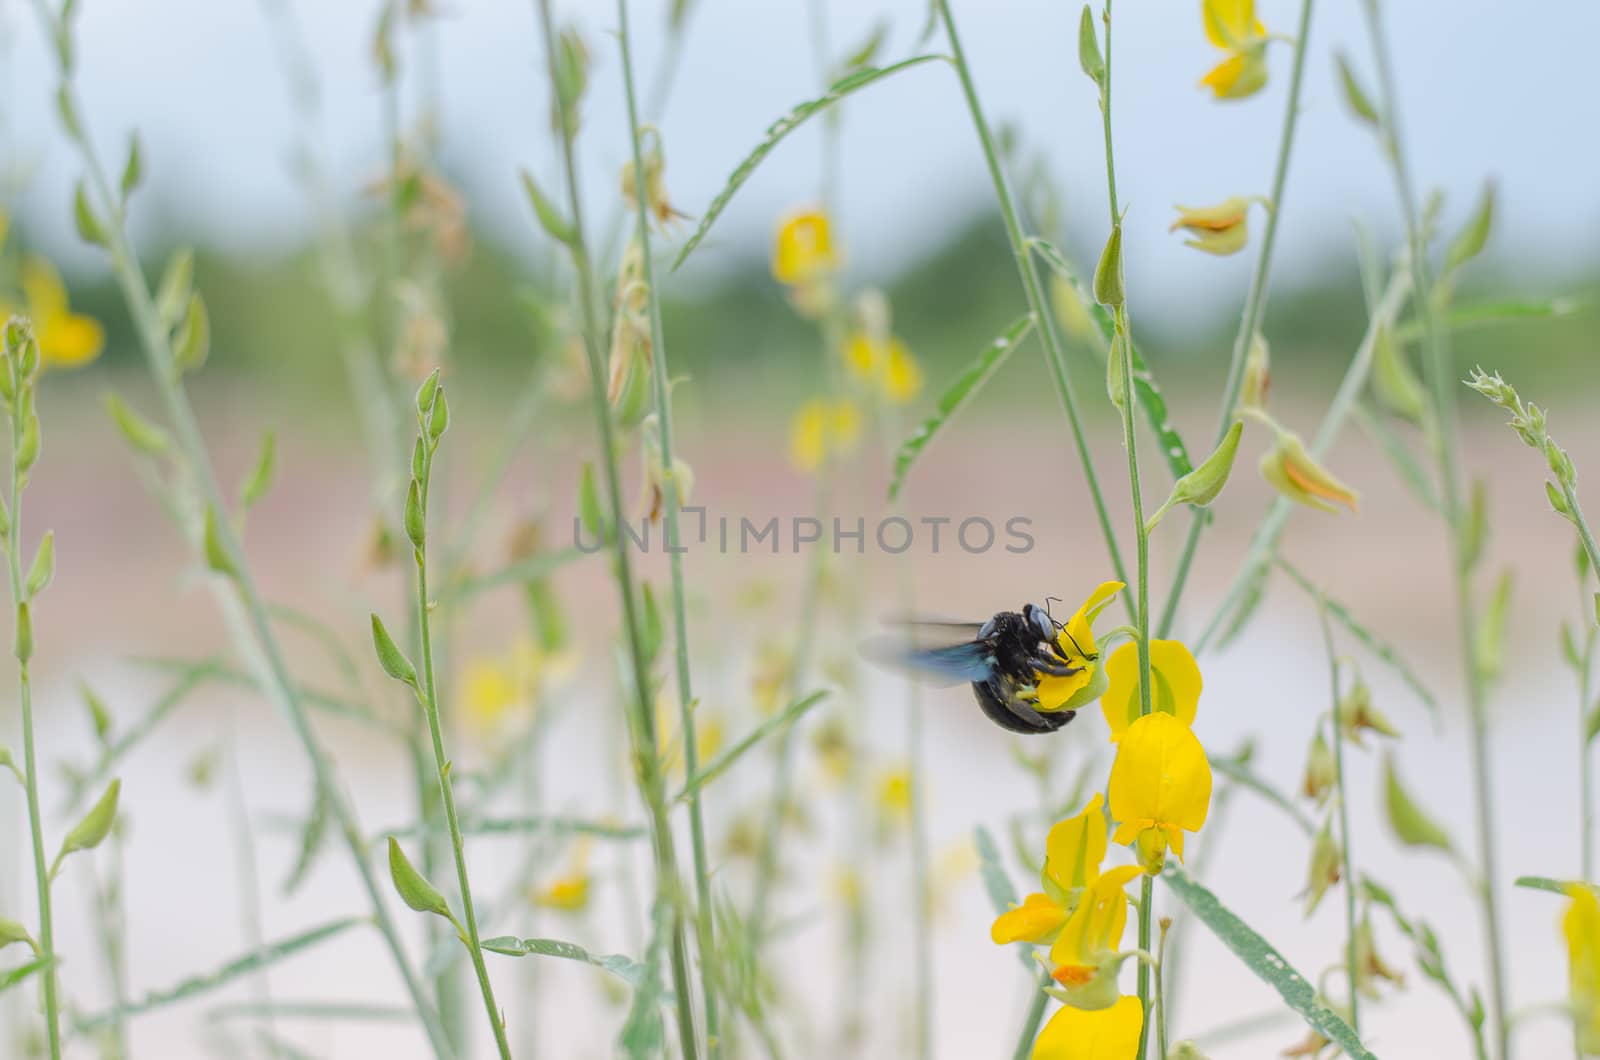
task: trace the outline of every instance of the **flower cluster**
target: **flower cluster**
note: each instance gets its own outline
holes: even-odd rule
[[[1185,832],[1197,832],[1206,822],[1212,789],[1211,769],[1202,745],[1191,729],[1203,684],[1191,652],[1179,641],[1158,640],[1150,642],[1150,713],[1144,713],[1137,642],[1128,639],[1102,662],[1091,623],[1124,585],[1114,581],[1099,585],[1061,630],[1057,640],[1077,672],[1068,677],[1040,676],[1038,710],[1075,709],[1098,697],[1116,753],[1105,794],[1095,793],[1079,813],[1054,825],[1047,836],[1040,890],[995,920],[990,933],[994,943],[1050,946],[1045,962],[1054,983],[1047,991],[1064,1003],[1036,1039],[1034,1060],[1130,1060],[1136,1053],[1145,1014],[1141,999],[1121,994],[1119,972],[1128,959],[1152,960],[1151,955],[1121,948],[1131,898],[1125,888],[1138,877],[1161,872],[1169,850],[1182,860]],[[1106,865],[1110,845],[1131,846],[1132,864]],[[1106,640],[1125,634],[1126,628],[1111,631]]]

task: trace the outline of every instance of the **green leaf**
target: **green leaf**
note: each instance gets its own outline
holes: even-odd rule
[[[1400,780],[1392,754],[1386,754],[1384,760],[1384,802],[1387,819],[1393,832],[1404,845],[1434,848],[1449,852],[1455,849],[1447,830],[1419,806]]]
[[[1376,108],[1358,81],[1345,55],[1341,52],[1335,55],[1341,91],[1345,103],[1357,118],[1370,125],[1376,127],[1381,126],[1381,119]]]
[[[484,951],[513,957],[542,956],[582,962],[602,969],[636,988],[645,980],[646,968],[641,962],[620,954],[599,955],[573,943],[547,938],[519,938],[511,936],[501,936],[482,940],[481,946]]]
[[[55,556],[53,531],[47,531],[40,542],[26,580],[26,594],[30,600],[47,587],[53,578],[55,567]]]
[[[1577,886],[1583,886],[1600,895],[1600,886],[1579,881],[1563,880],[1547,877],[1527,875],[1516,878],[1514,886],[1535,890],[1543,891],[1559,895],[1566,896],[1570,887]]]
[[[120,793],[120,780],[113,779],[99,800],[66,835],[50,872],[53,878],[63,859],[72,853],[97,847],[109,833],[115,821]]]
[[[109,246],[109,238],[103,224],[94,211],[90,203],[85,185],[81,180],[75,190],[73,207],[75,227],[79,237],[89,244],[105,248]]]
[[[656,659],[664,641],[665,630],[661,611],[654,592],[647,580],[641,586],[643,620],[641,632],[641,644],[640,649],[643,657],[651,663]]]
[[[921,55],[881,68],[867,68],[845,77],[836,83],[821,97],[798,105],[770,126],[762,139],[733,170],[721,190],[710,203],[696,229],[681,249],[673,263],[672,269],[678,268],[705,237],[735,194],[756,168],[784,138],[810,118],[854,92],[901,71],[935,60],[946,59],[941,55]]]
[[[462,834],[480,836],[523,836],[534,835],[543,838],[560,839],[576,835],[608,840],[634,840],[646,837],[647,831],[642,826],[617,824],[571,817],[533,815],[529,816],[467,818],[461,822]],[[424,829],[415,824],[384,830],[384,834],[402,838],[420,835]]]
[[[17,605],[15,612],[14,654],[18,661],[25,664],[31,659],[34,646],[30,604],[24,601]]]
[[[203,546],[207,565],[213,572],[230,577],[237,577],[238,571],[222,539],[217,513],[215,507],[207,507],[203,532]]]
[[[411,1022],[416,1020],[416,1011],[406,1006],[343,1002],[279,1000],[271,1002],[237,1002],[217,1005],[207,1010],[205,1017],[208,1022],[224,1022],[235,1018],[256,1019],[275,1017],[286,1020],[373,1022]]]
[[[194,256],[191,248],[184,248],[176,252],[168,262],[159,285],[156,300],[159,314],[168,330],[175,328],[191,299],[194,267]]]
[[[1429,475],[1396,434],[1362,399],[1353,405],[1357,421],[1379,446],[1418,500],[1435,513],[1441,512],[1441,506]]]
[[[426,517],[421,498],[421,489],[418,480],[413,477],[409,483],[403,511],[403,526],[409,540],[415,549],[420,550],[424,548],[426,537]]]
[[[1286,573],[1315,601],[1319,601],[1329,615],[1399,676],[1423,702],[1436,723],[1439,719],[1438,703],[1412,670],[1389,645],[1357,620],[1344,605],[1328,597],[1294,566],[1285,560],[1279,559],[1278,566]]]
[[[302,830],[295,861],[280,887],[280,893],[286,896],[293,895],[305,880],[318,855],[323,848],[330,816],[330,809],[325,792],[320,784],[314,786],[311,808]]]
[[[593,465],[587,461],[582,468],[579,486],[578,509],[580,522],[583,529],[597,540],[603,540],[608,536],[606,523]]]
[[[1208,929],[1242,961],[1262,981],[1275,989],[1287,1004],[1304,1019],[1309,1027],[1342,1049],[1350,1060],[1376,1060],[1375,1056],[1363,1046],[1358,1035],[1343,1019],[1319,999],[1315,989],[1275,948],[1220,902],[1209,890],[1192,880],[1176,863],[1169,861],[1161,878]]]
[[[1089,5],[1085,4],[1082,10],[1079,24],[1078,51],[1080,67],[1086,76],[1098,85],[1102,84],[1105,73],[1105,68],[1099,47],[1093,16]]]
[[[8,970],[0,971],[0,994],[4,994],[9,989],[20,984],[36,973],[41,971],[54,963],[54,957],[38,957],[25,964]]]
[[[790,704],[782,711],[765,720],[750,733],[710,764],[705,766],[690,779],[676,797],[677,801],[684,801],[731,768],[744,754],[767,738],[797,721],[830,694],[828,690],[818,690]]]
[[[248,510],[264,496],[270,488],[274,479],[276,458],[276,437],[274,431],[268,430],[263,434],[261,447],[257,461],[251,474],[241,487],[240,502],[242,508]]]
[[[841,73],[848,73],[870,67],[887,37],[891,25],[887,18],[880,18],[875,22],[862,41],[854,48],[847,52],[840,64]]]
[[[1508,567],[1497,580],[1485,613],[1478,627],[1475,648],[1475,662],[1485,682],[1493,682],[1499,678],[1503,668],[1502,648],[1505,642],[1505,631],[1513,583],[1513,572]]]
[[[939,397],[934,414],[923,421],[912,435],[900,447],[896,455],[888,489],[888,496],[891,501],[898,496],[908,472],[921,453],[954,414],[970,400],[993,376],[1004,361],[1023,339],[1035,323],[1031,314],[1024,314],[1012,323],[995,339],[985,347],[978,357]]]
[[[128,154],[120,180],[120,191],[124,203],[142,181],[143,169],[141,143],[136,131],[131,137]]]
[[[1157,438],[1164,458],[1174,479],[1179,479],[1194,469],[1185,444],[1172,424],[1166,402],[1151,370],[1131,339],[1129,345],[1135,395],[1146,416],[1150,428]],[[1057,248],[1042,240],[1034,239],[1029,241],[1035,251],[1074,289],[1094,320],[1108,349],[1115,333],[1114,322],[1110,313],[1096,301]]]
[[[1373,344],[1372,383],[1374,392],[1383,406],[1395,414],[1414,424],[1425,423],[1428,403],[1421,381],[1406,358],[1390,327],[1380,323]]]
[[[466,598],[505,585],[523,585],[542,578],[574,561],[584,557],[586,553],[575,547],[567,547],[559,550],[538,553],[516,561],[498,570],[482,575],[466,578],[446,589],[442,596],[448,598]]]
[[[550,198],[541,190],[529,171],[523,169],[520,174],[524,192],[534,211],[541,228],[555,240],[569,247],[576,245],[577,235],[575,228]]]
[[[276,963],[358,926],[370,923],[366,918],[349,917],[332,921],[281,941],[265,945],[228,962],[212,972],[190,977],[169,988],[148,993],[144,997],[74,1021],[79,1030],[90,1031],[128,1017],[141,1014],[205,994]]]
[[[89,712],[97,741],[102,747],[106,746],[112,727],[112,718],[103,698],[91,687],[86,683],[80,683],[80,694]]]
[[[1125,298],[1122,265],[1122,228],[1120,223],[1114,225],[1095,268],[1093,279],[1093,291],[1096,301],[1102,305],[1115,308],[1123,305]]]
[[[24,926],[18,922],[5,917],[0,917],[0,950],[16,943],[25,943],[31,948],[35,945],[31,936]]]
[[[1450,244],[1446,253],[1444,271],[1449,273],[1481,253],[1491,232],[1496,195],[1495,186],[1492,181],[1485,184],[1476,209],[1466,225]]]
[[[145,420],[127,406],[115,392],[107,391],[104,399],[107,410],[124,439],[137,451],[149,455],[160,455],[168,449],[167,435],[159,428]]]
[[[1469,506],[1462,538],[1461,550],[1462,554],[1461,563],[1466,570],[1473,570],[1481,558],[1488,538],[1488,514],[1487,483],[1483,478],[1477,477],[1472,480]]]
[[[395,643],[376,613],[371,613],[371,632],[376,654],[382,668],[387,675],[416,689],[418,686],[418,677],[414,666]]]
[[[199,368],[205,361],[210,350],[211,332],[208,313],[203,298],[197,291],[190,295],[184,316],[173,339],[174,363],[180,372],[188,372]]]
[[[446,900],[440,892],[413,867],[397,840],[391,836],[388,841],[388,857],[391,876],[396,891],[407,905],[413,910],[437,915],[447,919],[452,919]]]

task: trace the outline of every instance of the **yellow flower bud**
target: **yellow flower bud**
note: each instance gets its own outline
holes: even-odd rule
[[[1263,456],[1260,465],[1261,474],[1280,494],[1295,502],[1329,512],[1337,511],[1333,502],[1342,504],[1355,511],[1358,505],[1358,494],[1331,474],[1307,452],[1299,436],[1290,431],[1279,429],[1275,446]]]
[[[1362,995],[1374,1000],[1380,998],[1378,983],[1381,980],[1403,989],[1404,974],[1388,965],[1378,953],[1370,920],[1363,920],[1356,931],[1357,988]]]
[[[1214,206],[1193,208],[1177,206],[1179,215],[1169,228],[1169,232],[1183,228],[1189,238],[1184,241],[1187,245],[1218,256],[1235,254],[1246,245],[1248,238],[1247,217],[1251,199],[1235,196]]]
[[[1309,750],[1300,792],[1305,798],[1312,800],[1319,806],[1324,805],[1336,781],[1336,765],[1334,757],[1319,725]]]
[[[1239,400],[1240,407],[1265,410],[1270,383],[1270,348],[1259,331],[1253,335],[1248,351]]]
[[[791,287],[803,287],[826,278],[838,270],[842,262],[841,256],[833,243],[830,218],[821,209],[806,209],[792,213],[783,219],[776,234],[772,259],[772,273],[779,282]]]

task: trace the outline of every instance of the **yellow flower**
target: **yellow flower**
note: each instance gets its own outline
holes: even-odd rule
[[[1211,89],[1217,99],[1242,99],[1254,94],[1264,86],[1267,78],[1265,55],[1267,36],[1265,28],[1255,15],[1254,0],[1203,0],[1202,10],[1206,33],[1212,44],[1226,53],[1226,57],[1203,77],[1200,84]]]
[[[1143,1023],[1143,1007],[1137,996],[1123,996],[1108,1008],[1095,1012],[1072,1007],[1062,1007],[1048,1022],[1035,1042],[1031,1060],[1134,1060]]]
[[[586,908],[590,897],[591,879],[587,866],[591,840],[587,836],[578,842],[574,849],[571,866],[568,871],[550,881],[542,888],[531,894],[531,900],[537,905],[565,912],[575,912]]]
[[[1123,888],[1143,871],[1136,864],[1112,868],[1098,877],[1086,891],[1051,947],[1049,959],[1058,997],[1074,1008],[1097,1010],[1113,1007],[1118,999],[1117,974],[1123,962],[1133,954],[1118,952],[1127,917],[1127,899]]]
[[[1045,711],[1077,708],[1098,697],[1105,691],[1107,680],[1099,659],[1091,625],[1093,621],[1109,604],[1113,596],[1124,588],[1124,582],[1108,581],[1100,584],[1066,623],[1058,636],[1058,643],[1067,658],[1068,665],[1078,668],[1078,672],[1066,677],[1040,675],[1036,684],[1037,695],[1036,710]]]
[[[841,264],[841,257],[833,243],[830,218],[822,209],[811,208],[794,212],[784,218],[776,233],[771,266],[774,277],[781,283],[791,287],[808,286],[837,271]]]
[[[475,658],[467,663],[462,681],[461,701],[474,725],[486,730],[494,728],[521,699],[521,690],[512,669],[499,660],[490,658]]]
[[[883,771],[879,778],[876,793],[876,801],[881,819],[888,824],[902,823],[908,819],[912,808],[913,784],[909,770],[903,766]]]
[[[1186,245],[1219,256],[1233,255],[1245,246],[1248,238],[1248,211],[1251,200],[1244,197],[1232,197],[1215,206],[1197,208],[1177,206],[1179,216],[1169,228],[1169,232],[1183,228],[1189,238],[1184,241]]]
[[[873,388],[892,404],[909,403],[920,391],[924,382],[920,366],[901,340],[892,336],[885,340],[878,340],[861,331],[850,336],[845,346],[845,360],[852,376],[860,382]]]
[[[1152,711],[1174,715],[1186,725],[1193,725],[1202,686],[1201,673],[1189,649],[1179,641],[1153,639],[1150,643],[1152,686]],[[1129,642],[1116,649],[1105,663],[1107,685],[1101,704],[1113,742],[1120,740],[1132,722],[1141,715],[1140,679],[1137,644]]]
[[[25,307],[20,311],[31,318],[42,367],[76,367],[93,360],[103,349],[105,337],[101,324],[92,317],[71,312],[67,292],[60,276],[49,262],[36,256],[27,256],[21,266],[21,285]],[[0,323],[19,311],[0,299]]]
[[[1329,512],[1336,512],[1334,501],[1356,511],[1358,506],[1358,495],[1319,464],[1306,450],[1299,436],[1287,430],[1279,430],[1275,447],[1262,457],[1260,468],[1263,477],[1280,493],[1292,501]]]
[[[1172,714],[1154,713],[1135,720],[1122,736],[1109,778],[1109,798],[1112,817],[1119,822],[1112,840],[1120,845],[1136,841],[1139,863],[1152,875],[1162,870],[1169,847],[1182,861],[1184,832],[1196,832],[1206,823],[1212,789],[1212,774],[1203,747],[1188,726]]]
[[[998,916],[991,929],[991,938],[997,944],[1025,941],[1039,944],[1052,942],[1078,903],[1083,891],[1100,877],[1100,865],[1107,851],[1107,826],[1103,810],[1103,797],[1097,793],[1080,813],[1053,826],[1047,838],[1047,855],[1041,875],[1042,893],[1029,894],[1022,905]]]
[[[1579,1049],[1584,1054],[1600,1054],[1600,903],[1593,890],[1583,884],[1572,884],[1566,889],[1571,902],[1563,919],[1563,929],[1569,953],[1569,987]]]
[[[855,404],[847,399],[832,401],[819,398],[807,402],[799,411],[792,422],[790,445],[790,461],[800,470],[809,472],[818,470],[829,458],[848,454],[857,443],[860,432],[860,414]]]

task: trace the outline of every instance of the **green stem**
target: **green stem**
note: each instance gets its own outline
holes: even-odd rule
[[[1584,615],[1585,645],[1581,658],[1578,677],[1579,691],[1577,744],[1579,752],[1580,808],[1581,829],[1580,852],[1581,879],[1587,882],[1594,881],[1594,852],[1592,808],[1593,795],[1588,730],[1588,715],[1590,710],[1592,658],[1596,641],[1595,629]],[[1583,601],[1586,612],[1588,601]]]
[[[949,0],[934,0],[951,46],[952,59],[962,86],[963,93],[987,165],[1012,252],[1032,316],[1038,324],[1057,391],[1067,416],[1074,442],[1114,572],[1125,584],[1128,580],[1117,541],[1084,434],[1066,366],[1065,355],[1047,299],[1001,165],[999,154],[979,99],[949,5]],[[1132,600],[1125,594],[1132,611]]]
[[[150,371],[201,500],[215,511],[218,542],[235,570],[233,581],[262,668],[262,683],[283,710],[306,756],[360,877],[377,925],[437,1057],[449,1057],[454,1054],[406,954],[367,856],[362,832],[311,726],[302,694],[292,679],[271,624],[268,611],[243,556],[242,546],[231,520],[220,515],[228,510],[196,419],[176,369],[168,331],[157,310],[127,234],[121,203],[88,136],[75,137],[95,195],[102,207],[112,267],[127,304]],[[53,37],[59,26],[43,0],[34,1],[45,34]],[[62,93],[73,114],[81,114],[81,105],[63,69]]]
[[[1157,1045],[1159,1060],[1166,1060],[1169,1054],[1168,1045],[1168,1008],[1166,1000],[1166,954],[1172,922],[1169,918],[1161,922],[1156,956],[1155,975],[1155,1020],[1158,1038]]]
[[[1141,717],[1152,713],[1152,683],[1150,655],[1149,551],[1141,488],[1133,391],[1131,320],[1124,297],[1114,308],[1115,341],[1109,355],[1122,357],[1120,406],[1136,541],[1137,608],[1135,614]],[[1103,20],[1105,29],[1104,71],[1099,82],[1110,220],[1113,232],[1120,224],[1116,190],[1116,173],[1112,129],[1112,0],[1105,0]],[[1150,1026],[1151,971],[1148,963],[1140,960],[1137,972],[1137,994],[1143,1014],[1137,1056],[1143,1060],[1149,1048]],[[1139,949],[1146,954],[1151,950],[1153,915],[1153,879],[1148,873],[1142,877],[1138,927]],[[1122,265],[1120,259],[1115,263],[1121,280]]]
[[[656,734],[648,660],[644,652],[635,585],[626,534],[618,532],[615,536],[615,577],[620,596],[633,685],[631,723],[640,791],[649,813],[656,878],[656,904],[668,908],[671,938],[670,959],[683,1060],[694,1060],[701,1055],[696,1032],[688,950],[674,840],[665,794]],[[622,497],[617,445],[600,350],[603,330],[597,316],[595,279],[584,236],[582,205],[570,108],[558,104],[555,109],[560,123],[560,145],[573,234],[571,249],[576,276],[594,416],[600,444],[612,525],[621,528],[626,511]],[[562,90],[556,75],[556,36],[549,0],[536,0],[552,93],[559,101]]]
[[[1364,0],[1363,9],[1378,71],[1383,135],[1407,232],[1414,311],[1422,323],[1428,357],[1428,381],[1431,386],[1442,502],[1450,533],[1460,649],[1467,693],[1477,836],[1481,863],[1481,903],[1489,956],[1489,1016],[1497,1060],[1509,1060],[1511,1048],[1503,938],[1498,898],[1496,839],[1493,817],[1495,802],[1491,773],[1487,688],[1476,655],[1477,630],[1468,559],[1465,550],[1468,529],[1462,503],[1455,395],[1457,383],[1450,356],[1434,311],[1426,248],[1416,205],[1416,198],[1400,133],[1394,71],[1376,0]]]
[[[1032,1054],[1033,1046],[1048,1004],[1049,996],[1043,990],[1052,984],[1047,971],[1041,971],[1033,992],[1033,999],[1025,1016],[1020,1034],[1012,1055],[1013,1060],[1029,1060]]]
[[[1349,822],[1348,795],[1345,767],[1345,743],[1338,661],[1328,618],[1325,599],[1319,591],[1317,596],[1318,616],[1330,674],[1331,715],[1333,731],[1336,797],[1338,806],[1346,927],[1346,971],[1349,990],[1349,1025],[1359,1034],[1359,1006],[1356,907],[1356,877],[1353,871],[1352,839]]]
[[[640,121],[635,88],[627,0],[618,0],[619,34],[636,195],[637,235],[648,292],[652,371],[666,510],[663,517],[671,583],[680,731],[686,777],[698,776],[699,766],[689,650],[686,593],[682,556],[680,517],[681,496],[674,453],[673,421],[665,339],[650,234],[644,159],[639,137]],[[689,794],[688,804],[696,895],[696,922],[708,1057],[720,1055],[719,1015],[712,971],[715,955],[714,918],[706,835],[699,788]]]
[[[469,879],[464,845],[442,733],[433,651],[428,590],[426,541],[415,548],[417,626],[420,640],[423,684],[419,697],[423,708],[433,750],[435,773],[441,805],[448,828],[465,923],[465,941],[478,981],[501,1060],[510,1060],[511,1054],[503,1017],[496,1000],[485,963]],[[424,447],[423,474],[418,486],[424,523],[427,515],[436,440],[426,438],[427,427],[423,424],[424,436],[418,440]],[[444,401],[442,392],[436,395],[435,401]]]
[[[19,697],[23,732],[24,778],[39,911],[39,955],[50,962],[40,971],[49,1053],[52,1060],[61,1060],[62,1050],[51,893],[51,869],[46,859],[41,815],[29,662],[26,653],[18,652]],[[24,423],[14,410],[12,417],[12,446],[9,531],[7,549],[15,618],[21,623],[21,612],[27,600],[21,572],[22,476],[15,458],[22,438]],[[13,359],[8,358],[0,370],[14,374],[14,389],[19,405],[30,382],[21,378]]]
[[[1299,28],[1296,38],[1289,90],[1270,196],[1267,220],[1225,380],[1216,435],[1218,444],[1230,428],[1243,380],[1249,348],[1263,318],[1268,285],[1295,134],[1297,128],[1313,5],[1312,0],[1302,0]],[[1170,635],[1202,532],[1210,519],[1205,509],[1195,509],[1157,630],[1158,638]]]

